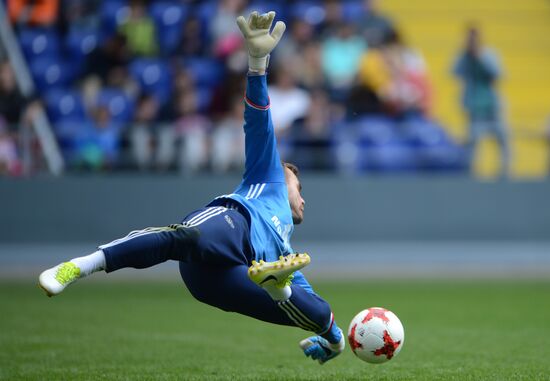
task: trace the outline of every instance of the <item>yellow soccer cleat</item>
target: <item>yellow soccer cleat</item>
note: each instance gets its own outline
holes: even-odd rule
[[[270,262],[266,262],[260,259],[260,262],[252,261],[252,266],[249,267],[248,272],[249,278],[255,283],[261,286],[267,282],[273,281],[277,287],[282,288],[290,284],[293,277],[293,273],[308,265],[311,260],[307,253],[303,253],[299,254],[290,254],[286,256],[280,256],[278,261]]]
[[[81,273],[79,268],[73,262],[65,262],[41,273],[39,280],[39,285],[46,293],[49,297],[54,296],[60,293],[70,284],[80,278]]]

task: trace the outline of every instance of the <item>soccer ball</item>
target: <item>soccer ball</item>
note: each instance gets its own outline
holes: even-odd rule
[[[355,355],[361,359],[369,363],[381,363],[389,361],[399,353],[404,343],[404,329],[398,317],[392,312],[383,308],[374,307],[359,312],[351,321],[348,332],[348,340],[351,348]]]

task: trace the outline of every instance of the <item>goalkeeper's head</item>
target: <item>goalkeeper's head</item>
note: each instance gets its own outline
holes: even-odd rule
[[[299,173],[298,167],[291,163],[283,162],[283,166],[285,173],[285,178],[287,186],[289,201],[290,206],[292,214],[293,222],[296,225],[300,224],[304,218],[304,212],[305,202],[301,194],[302,186],[298,177]]]

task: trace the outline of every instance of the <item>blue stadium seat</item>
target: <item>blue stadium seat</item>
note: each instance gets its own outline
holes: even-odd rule
[[[57,89],[53,89],[47,92],[44,97],[46,108],[49,116],[52,122],[56,122],[63,119],[78,119],[85,118],[86,114],[82,98],[78,92],[61,88]]]
[[[53,125],[54,132],[64,158],[69,164],[76,164],[79,160],[79,149],[82,144],[90,138],[93,126],[88,118],[68,117],[56,121]]]
[[[169,66],[164,60],[156,59],[144,58],[134,60],[130,65],[130,73],[139,84],[143,92],[155,96],[161,103],[167,101],[172,91],[172,74]]]
[[[309,24],[316,25],[324,21],[326,14],[323,5],[322,1],[307,0],[303,1],[299,1],[295,2],[290,5],[290,18],[294,18],[301,19],[309,23]]]
[[[132,120],[134,109],[134,102],[122,90],[115,88],[104,88],[99,92],[96,104],[99,106],[107,107],[114,122],[119,123],[126,123]]]
[[[150,13],[154,20],[156,26],[157,38],[160,47],[160,51],[165,54],[170,54],[174,52],[180,42],[182,35],[183,25],[189,13],[188,7],[180,2],[170,1],[163,1],[161,2],[153,2],[150,7]]]
[[[357,143],[359,147],[358,161],[358,165],[361,170],[377,172],[397,172],[414,170],[416,167],[416,162],[413,148],[408,145],[398,132],[394,121],[384,116],[366,116],[356,121],[355,127],[356,131]]]
[[[38,58],[45,57],[58,56],[60,53],[60,47],[59,38],[56,32],[52,29],[36,28],[29,28],[27,29],[22,29],[19,33],[19,40],[24,54],[31,61]]]
[[[362,146],[381,146],[393,143],[400,140],[396,130],[395,124],[392,119],[381,115],[382,116],[366,116],[359,119],[354,123],[354,127],[357,140]]]
[[[76,68],[74,65],[68,64],[56,57],[42,57],[34,60],[30,63],[30,70],[37,88],[40,93],[55,88],[67,87],[75,77],[76,72]]]
[[[363,4],[364,0],[346,0],[341,3],[342,11],[342,15],[345,20],[354,22],[359,20],[363,17],[364,13],[364,8]]]
[[[225,73],[225,67],[220,61],[210,58],[205,58],[195,57],[193,58],[186,58],[182,60],[183,68],[189,71],[193,77],[196,85],[199,86],[206,86],[213,87],[220,84],[223,81]]]
[[[111,0],[107,1],[102,1],[100,11],[102,28],[101,26],[101,39],[102,41],[114,34],[120,24],[124,22],[129,17],[129,13],[130,9],[127,0]]]
[[[275,21],[281,20],[285,20],[286,12],[287,7],[281,2],[268,1],[262,0],[252,0],[249,4],[247,13],[254,11],[258,11],[260,14],[269,12],[270,11],[276,11],[276,16]]]
[[[86,117],[82,117],[68,116],[69,117],[62,118],[53,123],[53,127],[56,137],[66,142],[71,142],[80,137],[89,135],[89,131],[92,125],[90,119]]]
[[[360,153],[360,167],[365,170],[375,172],[398,172],[411,171],[417,168],[415,153],[415,150],[405,144],[395,142],[393,143],[376,147],[363,148]]]
[[[71,28],[65,39],[65,45],[68,56],[74,64],[82,64],[85,60],[99,45],[99,34],[96,30],[90,29]]]
[[[451,141],[443,129],[435,123],[421,117],[416,118],[408,120],[400,124],[401,133],[408,144],[414,147],[427,147],[440,145]]]
[[[419,168],[425,170],[437,171],[441,170],[448,171],[452,170],[457,171],[467,170],[467,166],[466,153],[464,148],[455,143],[448,135],[443,128],[436,123],[432,121],[420,118],[416,118],[405,123],[401,126],[404,138],[408,145],[415,149],[416,159]]]
[[[212,15],[217,13],[218,6],[219,0],[205,0],[198,3],[195,12],[197,17],[200,19],[201,23],[209,24]]]
[[[203,86],[200,86],[196,88],[195,92],[197,99],[197,107],[201,112],[208,111],[208,110],[210,106],[213,94],[212,88]]]

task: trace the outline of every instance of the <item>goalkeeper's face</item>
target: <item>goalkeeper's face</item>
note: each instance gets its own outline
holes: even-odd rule
[[[290,206],[292,214],[293,222],[296,225],[300,224],[303,220],[304,216],[304,210],[305,202],[301,195],[302,186],[296,174],[292,172],[289,168],[285,168],[285,175],[288,192]]]

